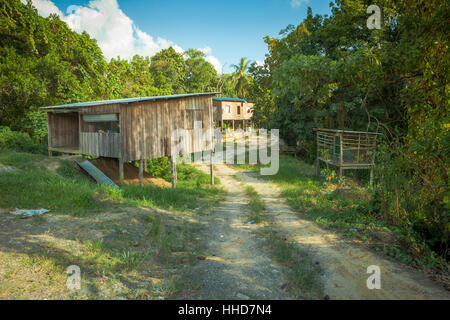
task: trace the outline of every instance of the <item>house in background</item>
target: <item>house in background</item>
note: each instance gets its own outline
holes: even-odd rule
[[[123,172],[124,162],[139,161],[141,184],[142,176],[143,162],[147,159],[171,156],[171,138],[173,130],[186,129],[193,138],[194,123],[201,120],[204,131],[212,128],[212,98],[216,93],[198,93],[192,94],[136,98],[78,103],[47,107],[42,108],[47,112],[48,126],[48,149],[51,156],[52,151],[71,154],[79,154],[92,156],[119,159],[120,182],[124,180]],[[184,149],[186,153],[206,151],[212,148],[202,135],[201,141],[184,141]]]
[[[247,128],[252,127],[252,123],[251,118],[253,114],[253,103],[247,101],[243,99],[235,98],[217,97],[213,97],[213,119],[215,123],[215,127],[219,127],[223,130],[224,127],[230,128],[231,126],[232,130],[240,129],[244,130]]]

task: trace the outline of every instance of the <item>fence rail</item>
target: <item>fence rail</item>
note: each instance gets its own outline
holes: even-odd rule
[[[118,158],[120,153],[120,133],[100,133],[80,132],[80,147],[81,153],[93,156],[100,156],[105,157]]]

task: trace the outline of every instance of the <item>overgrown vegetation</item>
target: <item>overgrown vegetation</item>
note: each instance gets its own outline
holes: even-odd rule
[[[250,77],[246,74],[246,67],[242,70],[237,67],[235,73],[218,75],[212,64],[207,61],[204,53],[195,49],[189,49],[182,53],[177,53],[172,47],[162,50],[151,57],[135,55],[130,61],[117,57],[108,62],[94,39],[85,32],[79,34],[71,30],[55,13],[46,18],[40,17],[30,1],[25,5],[19,0],[0,0],[0,126],[9,126],[12,130],[27,132],[35,142],[45,143],[47,134],[46,114],[38,108],[45,106],[88,101],[174,94],[222,91],[226,96],[237,97],[239,91],[248,82]]]
[[[45,154],[47,150],[45,145],[39,144],[33,141],[31,137],[27,133],[23,132],[13,131],[8,127],[0,126],[0,150],[4,149],[8,149],[15,150],[23,152],[38,153]]]
[[[210,183],[210,177],[198,170],[194,166],[181,163],[177,164],[177,180],[185,183],[206,184]],[[162,178],[171,183],[171,172],[170,161],[169,157],[161,157],[163,158],[151,159],[147,160],[147,172],[153,176]],[[216,177],[214,178],[215,184],[219,184],[220,180]]]
[[[252,65],[249,70],[253,78],[247,96],[255,102],[254,119],[260,127],[279,128],[281,136],[289,145],[298,145],[301,149],[300,156],[310,164],[316,156],[314,127],[320,127],[381,132],[383,136],[377,156],[378,169],[374,193],[370,206],[371,214],[381,216],[386,223],[416,233],[434,251],[445,259],[449,259],[448,247],[450,234],[448,177],[450,140],[448,76],[449,61],[447,24],[448,18],[448,3],[437,0],[383,0],[376,3],[382,10],[381,30],[371,30],[366,27],[367,15],[366,10],[372,2],[365,0],[336,0],[331,5],[331,15],[313,15],[311,8],[305,20],[296,26],[290,25],[280,32],[279,38],[265,37],[269,52],[263,66]]]
[[[278,184],[282,189],[282,194],[287,200],[288,204],[298,211],[300,216],[311,220],[325,227],[332,228],[350,238],[359,240],[372,245],[374,249],[383,251],[387,255],[419,268],[430,268],[444,273],[448,273],[448,266],[445,260],[434,252],[427,244],[422,235],[414,229],[412,225],[396,225],[391,223],[378,213],[377,208],[373,208],[373,201],[369,189],[363,187],[352,179],[341,178],[331,175],[329,171],[320,176],[315,176],[313,166],[289,156],[280,156],[280,165],[278,173],[272,176],[261,176],[261,178],[270,180]],[[255,172],[260,169],[258,167],[254,167]]]

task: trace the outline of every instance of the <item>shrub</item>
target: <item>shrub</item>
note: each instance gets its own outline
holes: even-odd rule
[[[26,133],[16,131],[12,131],[9,127],[0,127],[0,149],[6,149],[13,150],[21,152],[40,153],[45,153],[46,149],[44,145],[39,145],[34,143],[30,136]]]
[[[161,157],[163,158],[149,159],[147,161],[147,172],[148,172],[153,176],[162,178],[170,182],[171,180],[171,176],[170,159],[167,157]]]

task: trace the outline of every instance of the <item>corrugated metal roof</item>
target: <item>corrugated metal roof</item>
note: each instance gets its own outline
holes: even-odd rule
[[[161,96],[142,97],[110,100],[86,102],[77,103],[61,105],[54,106],[42,107],[42,109],[54,109],[73,108],[86,107],[102,105],[109,104],[122,104],[135,102],[151,100],[168,99],[180,98],[193,96],[206,95],[214,95],[219,93],[217,92],[209,92],[207,93],[201,93],[181,94]]]
[[[213,97],[214,100],[222,100],[233,101],[237,101],[246,102],[246,100],[245,99],[235,98],[219,97]]]

